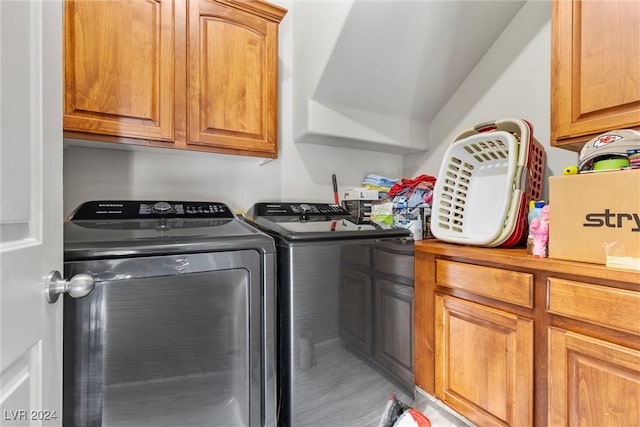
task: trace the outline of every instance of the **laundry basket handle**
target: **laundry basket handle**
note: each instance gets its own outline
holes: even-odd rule
[[[476,125],[474,126],[474,130],[479,133],[483,132],[487,132],[497,130],[497,126],[495,121],[488,121]]]

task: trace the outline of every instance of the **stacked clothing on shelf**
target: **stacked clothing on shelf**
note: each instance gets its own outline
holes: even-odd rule
[[[343,195],[342,203],[343,207],[352,213],[357,219],[359,223],[368,223],[372,220],[370,217],[373,203],[377,203],[380,199],[388,200],[388,191],[397,183],[401,180],[389,178],[379,175],[370,173],[365,176],[361,183],[362,187],[358,188],[350,188],[346,189]],[[388,223],[390,227],[393,223],[392,215]]]
[[[362,182],[362,186],[365,188],[378,191],[382,193],[388,193],[392,187],[400,181],[398,179],[394,179],[374,174],[366,174]]]

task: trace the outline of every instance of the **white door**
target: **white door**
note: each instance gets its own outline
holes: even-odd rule
[[[0,0],[0,265],[0,426],[60,425],[62,421],[62,298],[55,304],[47,304],[44,295],[44,279],[53,268],[62,272],[62,224],[63,220],[62,189],[62,13],[63,5],[60,0]]]

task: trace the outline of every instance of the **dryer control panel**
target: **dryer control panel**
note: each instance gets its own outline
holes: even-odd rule
[[[235,217],[225,203],[216,202],[154,201],[90,201],[82,204],[71,216],[70,220],[142,219],[149,218],[202,218],[231,219]]]

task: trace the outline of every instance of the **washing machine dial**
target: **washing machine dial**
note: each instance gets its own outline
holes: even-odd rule
[[[161,214],[165,214],[170,212],[172,208],[171,204],[170,204],[166,202],[158,202],[154,204],[152,208],[155,213]]]

